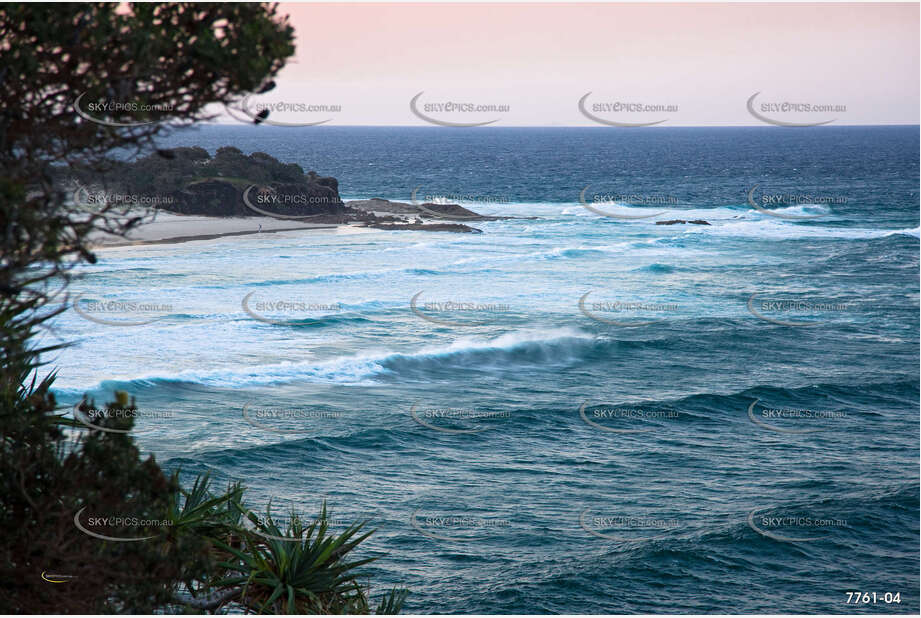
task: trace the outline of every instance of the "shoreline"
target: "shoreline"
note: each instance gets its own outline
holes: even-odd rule
[[[266,217],[210,217],[198,215],[185,215],[158,212],[155,219],[144,223],[129,232],[127,238],[108,234],[98,234],[90,239],[92,250],[137,246],[165,244],[173,244],[255,234],[307,230],[334,230],[345,226],[337,224],[294,223]]]
[[[95,250],[112,248],[164,244],[175,244],[200,240],[209,240],[226,237],[256,234],[306,230],[335,229],[341,227],[337,225],[317,225],[313,227],[305,227],[287,228],[264,230],[253,230],[194,235],[164,238],[148,240],[130,240],[123,242],[99,244],[92,247]]]
[[[89,237],[90,249],[95,250],[151,245],[176,244],[194,241],[206,241],[225,237],[242,236],[255,234],[309,230],[356,230],[361,229],[465,232],[482,233],[479,229],[454,222],[417,223],[367,222],[324,223],[311,223],[282,220],[269,217],[215,217],[203,215],[189,215],[158,211],[152,220],[144,222],[130,231],[126,238],[97,231]]]

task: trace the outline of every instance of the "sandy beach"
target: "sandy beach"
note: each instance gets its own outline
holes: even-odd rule
[[[212,217],[193,215],[180,215],[172,213],[158,212],[154,220],[142,224],[133,230],[125,237],[101,233],[94,234],[91,238],[94,248],[103,248],[139,245],[177,243],[200,240],[208,240],[222,237],[275,232],[318,229],[334,229],[340,226],[325,224],[307,223],[274,219],[270,217]]]

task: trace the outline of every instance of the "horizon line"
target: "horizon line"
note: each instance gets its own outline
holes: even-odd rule
[[[755,128],[778,129],[828,129],[833,128],[904,127],[916,127],[921,129],[921,122],[911,123],[894,122],[890,123],[854,124],[833,124],[797,127],[788,127],[774,126],[762,123],[758,124],[694,125],[663,125],[643,127],[616,127],[586,124],[574,125],[495,125],[472,127],[446,127],[424,124],[333,124],[294,126],[279,126],[266,123],[218,122],[202,121],[188,127],[201,126],[237,126],[272,127],[282,129],[298,128],[303,129],[314,129],[339,127],[360,128],[408,128],[457,129],[487,129],[500,128],[504,129],[525,128],[582,128],[604,130],[657,130],[673,128]]]

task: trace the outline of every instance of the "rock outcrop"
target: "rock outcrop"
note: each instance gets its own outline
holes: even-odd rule
[[[370,212],[409,215],[413,215],[423,219],[453,221],[494,221],[521,218],[517,217],[482,215],[456,204],[440,204],[427,202],[418,204],[392,201],[380,198],[374,198],[367,200],[347,201],[346,206]],[[523,217],[527,219],[533,219],[537,217]]]
[[[657,221],[655,225],[669,225],[684,224],[707,225],[711,225],[710,223],[704,220],[693,220],[685,221],[687,220],[674,219],[676,220]]]
[[[369,223],[365,226],[384,230],[410,230],[433,231],[439,231],[463,233],[482,233],[482,230],[462,224],[450,223],[431,223],[429,224],[414,222],[412,223]]]

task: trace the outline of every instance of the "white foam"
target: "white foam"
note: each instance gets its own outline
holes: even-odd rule
[[[119,378],[120,381],[151,382],[164,380],[190,382],[219,387],[241,387],[302,381],[349,384],[367,383],[376,376],[390,371],[384,364],[397,359],[424,360],[428,358],[443,358],[475,352],[494,350],[512,350],[521,346],[552,344],[568,339],[591,341],[595,336],[578,330],[567,328],[552,329],[529,329],[507,333],[491,339],[476,337],[461,337],[447,345],[431,346],[408,352],[396,352],[389,350],[378,350],[361,355],[336,358],[325,361],[289,362],[276,363],[250,367],[227,367],[211,370],[187,370],[170,374],[150,374],[129,378]],[[68,388],[58,388],[63,392],[70,392]]]
[[[898,230],[822,226],[814,223],[806,225],[779,221],[761,221],[746,221],[728,222],[717,225],[688,228],[681,230],[690,233],[705,233],[725,237],[729,236],[738,237],[781,239],[822,238],[852,239],[854,240],[883,238],[895,235],[905,235],[918,237],[918,228],[909,228]]]

